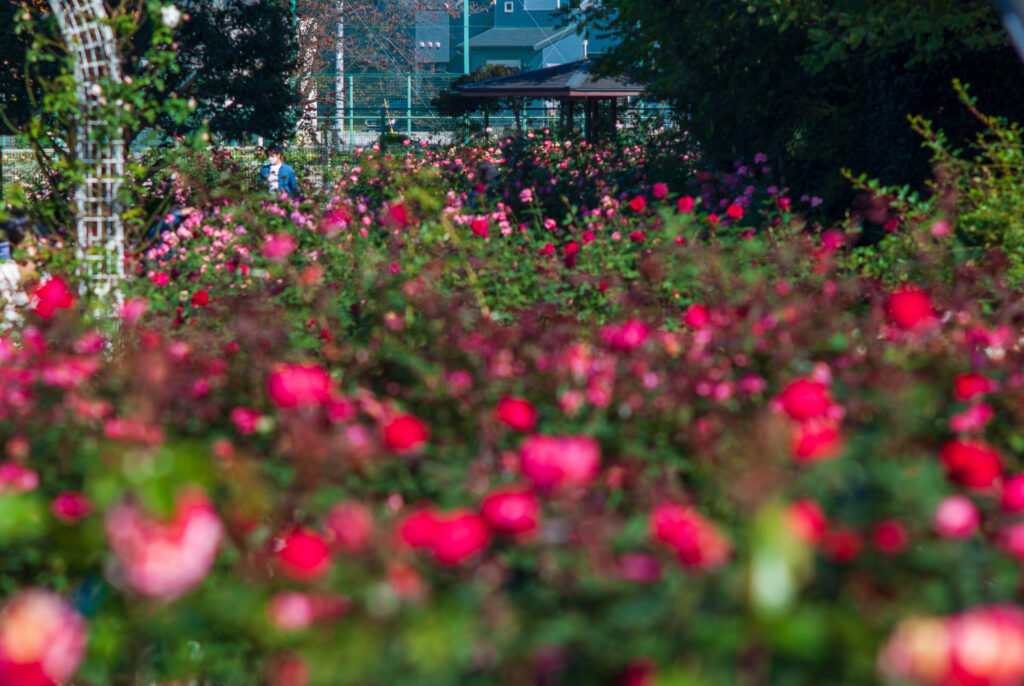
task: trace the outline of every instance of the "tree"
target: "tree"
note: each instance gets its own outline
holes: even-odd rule
[[[517,129],[521,129],[521,118],[525,105],[525,98],[510,97],[498,98],[467,97],[458,90],[459,86],[518,73],[520,70],[514,67],[493,64],[480,66],[470,74],[465,74],[455,79],[446,90],[441,91],[430,102],[439,116],[467,120],[473,114],[483,114],[485,119],[484,126],[488,124],[489,116],[505,110],[511,110],[515,118]]]
[[[598,33],[616,35],[621,41],[600,62],[604,72],[634,71],[655,94],[669,101],[701,144],[706,160],[723,163],[765,151],[775,157],[791,187],[823,194],[839,206],[848,198],[849,187],[838,171],[844,166],[881,177],[890,183],[922,182],[929,174],[928,157],[905,119],[910,113],[932,116],[954,139],[974,135],[978,122],[958,105],[950,82],[955,76],[972,84],[984,110],[1006,116],[1024,116],[1024,73],[987,0],[606,0],[582,10],[587,24]]]
[[[196,113],[185,126],[194,127],[206,120],[212,133],[230,140],[258,134],[277,141],[291,137],[301,106],[301,95],[296,80],[298,47],[295,12],[289,0],[267,0],[256,3],[245,0],[179,0],[178,7],[187,17],[176,29],[179,71],[163,75],[167,90],[181,97],[196,99]],[[34,110],[29,93],[39,93],[37,79],[51,77],[56,63],[42,63],[26,68],[25,54],[30,38],[16,34],[16,22],[0,20],[0,92],[4,93],[8,115],[14,123],[24,123]],[[138,21],[135,33],[122,39],[123,73],[129,77],[144,68],[141,60],[153,28],[147,22],[142,0],[117,0],[111,3],[113,13],[133,15]],[[10,16],[25,11],[21,0],[0,0],[0,16]],[[27,8],[42,19],[48,15],[46,0],[32,0]],[[58,28],[50,21],[50,33],[59,41]],[[162,97],[155,91],[151,97]]]

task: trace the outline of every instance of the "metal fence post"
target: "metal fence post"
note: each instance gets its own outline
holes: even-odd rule
[[[350,151],[354,146],[354,95],[353,91],[354,81],[354,77],[350,75],[349,78],[349,87],[348,91],[349,101],[349,139]]]
[[[470,38],[469,21],[470,17],[469,10],[469,0],[463,0],[463,68],[464,74],[470,74]]]
[[[411,74],[407,74],[407,136],[411,138],[412,132],[412,81]]]

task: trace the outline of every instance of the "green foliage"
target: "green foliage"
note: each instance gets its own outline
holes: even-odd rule
[[[721,165],[762,151],[774,158],[790,187],[823,196],[833,214],[841,214],[850,200],[849,186],[836,170],[844,166],[879,177],[888,185],[909,183],[920,189],[929,176],[928,163],[905,119],[909,113],[935,117],[954,142],[973,137],[978,122],[956,105],[949,84],[954,77],[972,83],[985,108],[1000,115],[1021,118],[1024,99],[1024,69],[999,28],[997,16],[987,1],[955,2],[820,2],[813,0],[611,0],[593,4],[586,12],[590,25],[622,38],[602,60],[608,72],[632,71],[649,83],[652,93],[670,101],[679,113],[681,127],[693,133],[708,161]]]
[[[30,84],[39,89],[37,94],[32,93],[32,116],[19,127],[1,111],[5,125],[28,140],[40,172],[27,186],[13,185],[7,201],[25,209],[38,222],[59,231],[67,231],[73,223],[73,193],[92,168],[78,157],[78,128],[84,112],[74,74],[73,57],[62,43],[50,35],[52,21],[27,11],[18,16],[17,34],[32,39],[25,57]],[[165,76],[176,69],[171,30],[159,22],[161,2],[153,0],[141,6],[155,28],[148,36],[144,61],[146,66],[138,70],[133,77],[93,84],[91,88],[98,89],[90,115],[100,124],[93,126],[90,133],[99,144],[114,138],[131,141],[143,128],[159,128],[162,121],[184,122],[192,106],[183,99],[162,95],[166,89]],[[126,158],[126,176],[119,199],[125,210],[124,217],[129,225],[148,226],[154,216],[142,206],[141,196],[150,196],[152,185],[174,159],[166,154],[145,164],[136,158]],[[137,19],[133,14],[115,13],[110,20],[116,40],[132,36],[137,33]],[[54,69],[52,78],[43,74]]]
[[[937,267],[950,279],[958,266],[990,258],[1008,261],[1006,276],[1015,287],[1024,283],[1024,135],[1019,124],[983,113],[965,85],[956,82],[954,86],[962,105],[984,128],[969,147],[962,149],[950,141],[946,133],[930,120],[920,116],[910,117],[910,124],[921,137],[923,147],[930,152],[936,177],[928,184],[928,194],[919,194],[906,187],[890,187],[862,176],[853,180],[855,186],[891,207],[889,214],[906,222],[905,229],[886,237],[875,246],[867,246],[854,253],[851,262],[877,278],[896,280],[919,278],[924,271]],[[921,263],[918,257],[923,247],[950,242],[945,265]],[[932,235],[937,221],[949,224],[949,235]]]

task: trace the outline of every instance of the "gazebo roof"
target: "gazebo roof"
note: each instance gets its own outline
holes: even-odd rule
[[[601,98],[641,96],[645,87],[628,76],[611,77],[597,76],[593,73],[594,65],[593,60],[585,59],[579,61],[551,67],[529,71],[463,85],[458,87],[460,94],[471,97],[506,97],[510,96],[535,97]]]

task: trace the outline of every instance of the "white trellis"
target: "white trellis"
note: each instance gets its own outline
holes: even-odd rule
[[[76,207],[79,271],[83,288],[108,303],[121,300],[120,282],[124,279],[124,232],[117,204],[117,197],[124,173],[125,155],[123,139],[119,136],[109,136],[100,141],[96,140],[95,130],[105,124],[96,113],[101,97],[100,85],[104,82],[119,82],[121,78],[119,58],[112,28],[104,22],[107,16],[102,0],[49,0],[65,40],[74,58],[74,71],[78,99],[82,107],[77,134],[76,155],[88,168],[85,180],[76,191]]]

